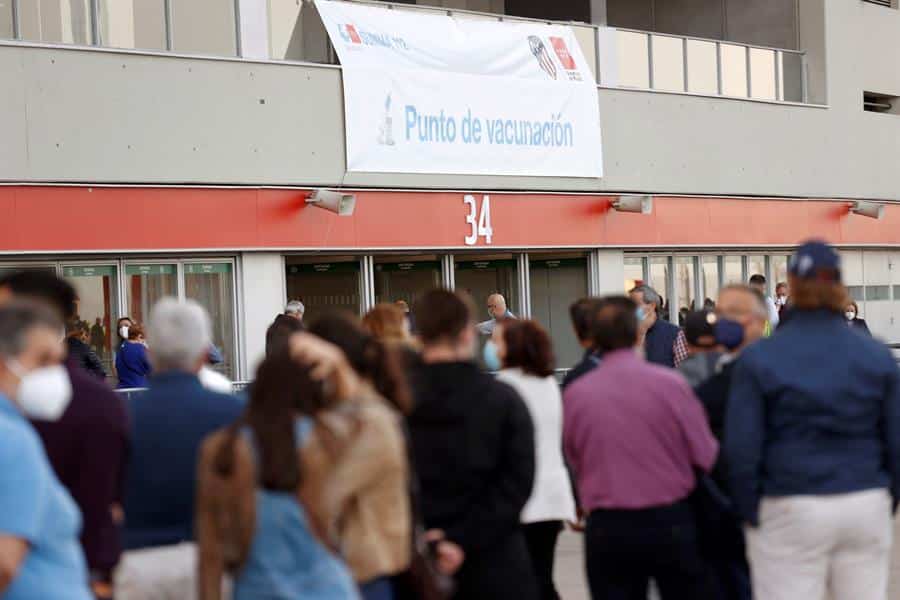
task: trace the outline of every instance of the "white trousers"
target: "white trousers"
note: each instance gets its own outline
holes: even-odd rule
[[[196,572],[196,547],[192,542],[174,545],[130,551],[124,553],[114,575],[114,599],[119,600],[194,600],[197,595]]]
[[[879,489],[846,494],[822,496],[767,497],[761,501],[758,528],[746,527],[747,550],[751,569],[754,598],[758,600],[849,600],[885,600],[887,595],[890,555],[893,533],[890,496],[887,490]]]

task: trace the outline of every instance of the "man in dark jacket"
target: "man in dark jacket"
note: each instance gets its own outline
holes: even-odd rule
[[[203,308],[194,301],[181,302],[167,297],[155,305],[148,321],[148,340],[155,370],[150,379],[148,392],[131,397],[129,404],[133,445],[127,473],[124,500],[125,523],[124,536],[125,553],[116,576],[116,597],[123,589],[138,590],[151,589],[168,597],[191,597],[192,552],[187,544],[193,541],[197,454],[202,440],[209,434],[232,423],[241,414],[242,406],[237,397],[206,390],[196,375],[207,361],[211,341],[209,319]],[[131,552],[151,549],[156,552]]]
[[[582,298],[573,303],[569,308],[570,316],[577,339],[584,350],[584,354],[581,361],[566,373],[561,388],[566,388],[577,379],[594,369],[600,363],[600,356],[594,347],[592,328],[593,318],[600,301],[598,298]]]
[[[107,374],[100,360],[91,347],[80,338],[83,331],[81,324],[77,319],[70,319],[67,324],[66,329],[66,343],[69,360],[80,366],[85,371],[102,380],[106,379]]]
[[[420,483],[423,514],[427,528],[444,530],[448,540],[462,546],[466,560],[457,575],[458,599],[537,600],[537,586],[520,525],[520,514],[531,492],[535,466],[534,433],[528,410],[513,389],[480,371],[473,361],[476,335],[471,304],[454,292],[434,290],[425,294],[417,305],[419,333],[423,341],[422,364],[412,376],[417,405],[409,418],[412,452]]]
[[[741,351],[764,336],[768,317],[768,313],[764,298],[759,292],[747,286],[733,285],[721,289],[716,310],[716,320],[714,328],[715,342],[729,352],[720,359],[715,373],[695,388],[695,393],[704,405],[712,432],[721,444],[734,364]],[[716,579],[718,600],[750,600],[751,594],[749,567],[746,560],[744,538],[737,515],[730,510],[718,535],[715,555],[707,557]],[[712,473],[714,480],[722,491],[729,490],[727,478],[728,467],[721,452]]]
[[[662,300],[658,293],[651,286],[641,285],[630,291],[629,296],[638,305],[639,323],[639,345],[643,348],[646,360],[652,363],[673,368],[678,367],[688,356],[687,344],[684,333],[676,326],[660,318],[659,312],[662,305]]]
[[[747,526],[747,543],[755,596],[769,600],[824,597],[827,590],[834,600],[885,598],[889,573],[893,504],[900,500],[900,373],[891,352],[878,342],[847,327],[843,312],[849,299],[842,283],[839,254],[821,241],[803,243],[787,266],[794,314],[769,337],[744,350],[733,372],[725,421],[724,452],[736,507]]]

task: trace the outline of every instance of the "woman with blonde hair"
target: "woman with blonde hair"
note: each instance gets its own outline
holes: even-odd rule
[[[372,335],[383,342],[394,343],[409,343],[411,336],[405,312],[396,304],[379,303],[362,318],[362,326]]]

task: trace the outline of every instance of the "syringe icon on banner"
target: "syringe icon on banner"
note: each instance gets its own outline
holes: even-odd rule
[[[391,95],[390,92],[385,99],[385,110],[383,122],[380,128],[378,143],[382,145],[392,146],[396,144],[393,137],[393,130],[392,117],[390,112],[392,100]]]

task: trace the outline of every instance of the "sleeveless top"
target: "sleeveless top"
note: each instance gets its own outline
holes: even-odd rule
[[[358,598],[357,588],[347,567],[316,538],[310,528],[306,512],[295,493],[266,490],[258,487],[255,493],[256,507],[256,522],[253,540],[245,565],[236,575],[234,589],[234,600],[354,600]],[[314,425],[309,418],[302,417],[295,420],[295,438],[297,447],[302,448]],[[250,430],[243,431],[258,461],[257,449]]]

